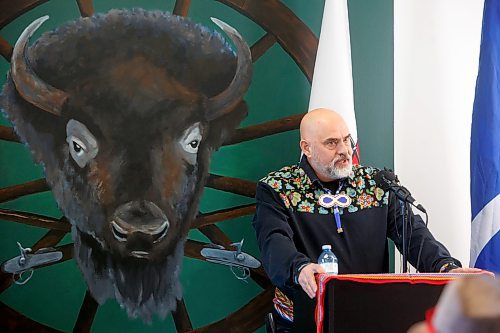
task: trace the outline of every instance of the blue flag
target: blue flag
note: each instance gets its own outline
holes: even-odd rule
[[[471,197],[472,219],[471,246],[471,266],[489,270],[500,273],[500,141],[500,0],[485,0],[478,74],[477,78],[472,120],[470,165],[471,173]]]

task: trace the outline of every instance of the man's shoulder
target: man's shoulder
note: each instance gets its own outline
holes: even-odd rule
[[[371,187],[377,187],[378,185],[375,181],[375,175],[381,170],[375,167],[359,165],[353,165],[353,171],[349,177],[348,176],[347,183],[353,187],[357,187],[357,185],[365,183]]]
[[[368,208],[380,207],[388,205],[389,201],[389,193],[381,189],[375,181],[375,175],[381,170],[377,168],[369,166],[355,165],[357,166],[353,166],[353,171],[347,181],[345,189],[346,193],[353,200],[350,207],[348,209],[349,212],[354,212]]]
[[[272,189],[278,190],[282,188],[286,184],[293,185],[294,187],[298,186],[302,183],[307,183],[309,180],[304,170],[297,165],[293,165],[291,166],[286,166],[276,171],[271,172],[260,180],[259,182],[269,185]]]

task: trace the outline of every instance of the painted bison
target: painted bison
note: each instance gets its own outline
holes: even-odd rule
[[[219,35],[186,19],[158,11],[131,10],[113,10],[108,13],[80,19],[43,34],[31,47],[27,46],[29,38],[47,17],[36,20],[24,31],[15,46],[9,74],[1,96],[2,109],[13,124],[18,135],[31,151],[36,162],[43,165],[47,181],[60,208],[71,223],[76,259],[92,295],[101,303],[110,298],[116,298],[132,317],[141,317],[148,322],[154,313],[162,317],[175,309],[177,299],[181,299],[181,287],[178,280],[184,245],[190,225],[197,212],[197,207],[208,172],[210,155],[246,116],[246,109],[241,101],[251,81],[251,58],[248,46],[236,31],[221,21],[215,21],[230,37],[238,50],[235,55]]]

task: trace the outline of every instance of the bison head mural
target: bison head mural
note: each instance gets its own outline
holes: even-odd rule
[[[229,36],[237,48],[236,56],[220,36],[186,19],[161,12],[115,10],[106,14],[77,20],[42,35],[31,47],[27,46],[29,38],[47,17],[36,20],[24,31],[15,46],[9,75],[1,96],[2,107],[22,141],[28,146],[37,162],[43,165],[48,183],[60,208],[71,223],[75,249],[75,257],[92,294],[101,303],[109,298],[116,298],[132,317],[141,317],[147,321],[155,313],[163,317],[175,308],[176,300],[182,298],[178,278],[185,240],[207,177],[210,155],[246,115],[246,108],[240,102],[251,81],[251,58],[248,46],[234,29],[219,20],[215,21]]]

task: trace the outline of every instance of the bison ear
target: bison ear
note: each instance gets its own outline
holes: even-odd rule
[[[235,130],[244,118],[246,118],[248,109],[246,103],[242,101],[230,112],[210,122],[209,127],[208,142],[210,142],[211,148],[216,150],[223,144],[231,139],[235,132]]]

